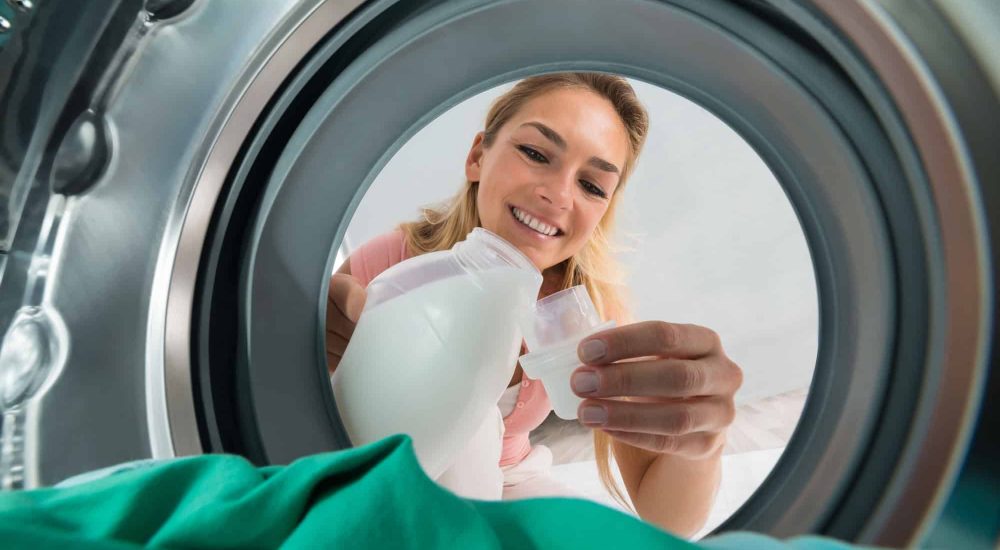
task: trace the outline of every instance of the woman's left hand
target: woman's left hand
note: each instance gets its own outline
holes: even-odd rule
[[[710,456],[725,443],[725,429],[732,423],[735,415],[734,394],[742,383],[742,371],[724,352],[718,335],[709,329],[694,325],[649,321],[622,326],[592,335],[580,343],[577,353],[584,364],[574,372],[571,382],[576,394],[585,398],[578,410],[580,420],[585,426],[602,429],[614,438],[638,448],[696,459]]]

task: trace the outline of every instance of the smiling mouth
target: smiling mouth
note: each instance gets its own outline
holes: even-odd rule
[[[560,229],[542,222],[516,207],[510,206],[509,209],[516,221],[542,235],[549,237],[557,237],[562,235],[563,233]]]

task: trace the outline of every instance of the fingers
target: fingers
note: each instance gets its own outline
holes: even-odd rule
[[[325,343],[327,366],[329,373],[332,374],[336,369],[341,359],[347,348],[348,340],[341,336],[327,329]]]
[[[353,334],[358,319],[363,309],[366,298],[366,291],[352,276],[338,273],[331,277],[328,294],[326,316],[325,341],[328,371],[332,374],[337,367]]]
[[[742,373],[739,367],[724,355],[699,360],[677,359],[660,359],[626,362],[600,366],[584,366],[577,369],[570,378],[575,394],[584,397],[604,397],[637,396],[673,398],[734,394],[742,382]]]
[[[721,349],[720,337],[709,329],[697,325],[668,323],[661,321],[645,321],[615,328],[600,332],[582,341],[578,347],[578,354],[582,362],[589,364],[606,364],[622,359],[650,356],[682,358],[700,358]]]
[[[735,407],[731,399],[720,397],[713,397],[661,402],[639,402],[587,399],[580,404],[578,411],[579,420],[586,426],[602,428],[608,430],[668,436],[682,436],[698,432],[713,431],[721,431],[731,424],[735,416]]]
[[[363,309],[366,298],[365,288],[351,275],[337,273],[331,277],[328,296],[328,307],[331,303],[352,323],[356,323]]]
[[[609,430],[603,430],[612,437],[630,445],[653,452],[677,455],[692,459],[701,459],[706,458],[719,450],[725,444],[725,438],[722,433],[702,432],[678,436],[662,435]]]
[[[338,367],[342,357],[334,353],[327,351],[326,356],[326,360],[327,364],[328,374],[332,375]]]
[[[342,313],[333,302],[328,300],[327,306],[325,331],[328,342],[333,334],[345,340],[349,340],[352,335],[356,325],[347,318]]]
[[[342,356],[347,347],[349,340],[333,332],[327,331],[326,336],[326,350],[328,354],[333,353],[339,356]]]
[[[344,274],[336,274],[331,278],[328,295],[326,317],[326,333],[332,332],[348,340],[352,336],[355,325],[363,309],[366,297],[366,291],[352,276]]]

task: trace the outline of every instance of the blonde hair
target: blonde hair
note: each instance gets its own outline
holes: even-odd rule
[[[563,88],[582,88],[593,92],[610,101],[623,123],[629,137],[628,152],[619,181],[605,214],[585,246],[574,256],[551,268],[562,269],[564,276],[556,291],[584,284],[604,320],[616,320],[619,325],[629,322],[621,271],[613,255],[614,251],[610,238],[619,197],[642,149],[648,129],[648,114],[625,78],[603,73],[567,72],[541,75],[527,78],[517,83],[512,89],[495,100],[486,117],[483,144],[485,148],[491,146],[501,128],[531,99],[550,91]],[[466,181],[462,190],[443,205],[422,208],[422,219],[400,225],[410,252],[414,255],[449,249],[480,224],[477,201],[478,182]],[[600,430],[594,430],[595,456],[601,481],[613,496],[627,506],[628,501],[615,481],[610,468],[611,438]]]

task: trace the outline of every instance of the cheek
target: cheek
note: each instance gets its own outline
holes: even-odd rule
[[[504,163],[503,159],[496,159],[491,163],[484,167],[477,194],[481,208],[485,210],[495,209],[502,210],[505,197],[509,196],[519,180],[518,168],[508,163]]]
[[[594,231],[606,212],[606,208],[602,207],[596,208],[581,213],[576,222],[577,233],[567,244],[573,249],[573,254],[582,249],[592,236]]]
[[[490,186],[500,194],[508,193],[537,180],[540,169],[536,168],[533,170],[531,166],[517,157],[513,154],[501,155],[493,158],[488,173]]]
[[[477,207],[481,220],[486,221],[490,218],[489,207],[490,203],[491,203],[489,190],[487,185],[481,180],[478,187],[476,195]]]
[[[565,243],[574,250],[574,254],[580,250],[587,242],[594,233],[594,228],[597,227],[597,223],[602,219],[598,216],[582,215],[575,220],[575,230],[572,238]]]
[[[607,210],[606,206],[602,204],[598,205],[594,204],[589,208],[581,209],[580,225],[588,239],[591,235],[603,218],[603,217]]]
[[[481,180],[477,192],[477,208],[480,221],[487,229],[496,230],[501,218],[503,207],[502,195],[498,194],[498,189],[493,185]]]

